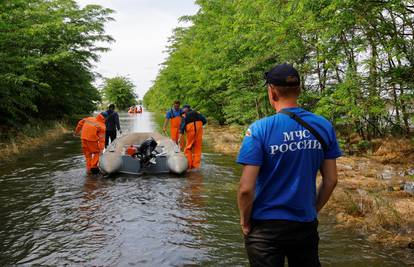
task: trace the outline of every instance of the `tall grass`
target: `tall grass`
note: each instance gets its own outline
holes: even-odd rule
[[[64,134],[69,132],[69,127],[67,122],[51,121],[37,121],[37,122],[17,128],[2,129],[0,136],[0,160],[6,159],[13,155],[18,154],[24,149],[24,151],[35,148],[41,145],[56,139]]]

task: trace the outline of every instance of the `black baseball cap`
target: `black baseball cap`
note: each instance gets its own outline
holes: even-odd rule
[[[183,108],[187,108],[190,109],[191,108],[189,104],[185,104],[183,107]]]
[[[292,65],[285,63],[284,64],[280,64],[273,67],[270,71],[266,72],[264,76],[266,84],[270,84],[282,86],[299,86],[300,84],[300,77],[298,72]]]

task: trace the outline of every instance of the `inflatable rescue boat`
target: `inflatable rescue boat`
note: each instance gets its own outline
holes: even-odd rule
[[[109,145],[101,157],[99,165],[102,172],[106,174],[120,173],[137,174],[143,174],[148,173],[152,174],[171,173],[180,174],[185,172],[189,166],[185,155],[181,152],[176,144],[170,139],[157,133],[132,133],[121,136]]]

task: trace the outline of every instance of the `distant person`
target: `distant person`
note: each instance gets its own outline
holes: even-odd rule
[[[199,169],[201,164],[202,144],[203,127],[207,122],[206,118],[203,115],[196,111],[191,109],[190,105],[184,105],[183,110],[183,118],[181,123],[180,132],[180,140],[185,131],[186,135],[186,142],[184,152],[187,158],[188,162],[188,168],[195,170]]]
[[[106,128],[105,145],[105,149],[109,144],[109,139],[112,143],[117,137],[117,130],[121,132],[122,133],[120,125],[119,116],[117,112],[115,112],[115,106],[114,104],[110,104],[107,111],[106,112],[107,115],[106,120]]]
[[[95,174],[99,173],[99,169],[98,167],[100,155],[103,151],[105,146],[105,134],[106,130],[105,121],[105,113],[101,113],[94,117],[88,117],[80,120],[75,130],[74,134],[77,135],[81,132],[82,149],[86,160],[87,173],[90,174],[90,173]]]
[[[253,123],[246,132],[237,160],[243,167],[238,194],[238,202],[241,228],[245,238],[245,244],[249,261],[251,266],[284,266],[285,257],[287,257],[289,266],[320,266],[318,251],[318,244],[319,238],[317,229],[318,225],[317,214],[327,202],[337,183],[337,175],[336,158],[341,156],[334,129],[328,120],[298,107],[297,100],[300,93],[300,76],[296,69],[286,63],[273,67],[265,76],[269,101],[278,114],[264,118]],[[317,190],[316,186],[316,176],[319,169],[322,175],[322,182]]]
[[[163,127],[163,133],[167,134],[166,128],[168,124],[169,121],[170,123],[170,137],[174,142],[178,144],[181,122],[181,116],[183,113],[182,109],[180,107],[180,101],[176,100],[173,104],[173,107],[166,113],[164,122]]]

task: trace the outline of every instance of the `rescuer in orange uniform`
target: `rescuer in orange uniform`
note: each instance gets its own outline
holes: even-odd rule
[[[180,102],[178,101],[174,101],[174,105],[166,114],[166,115],[163,128],[163,132],[166,133],[166,129],[168,122],[169,120],[170,122],[170,137],[174,142],[178,144],[181,122],[181,116],[183,112],[180,108]]]
[[[207,122],[206,118],[203,115],[196,111],[191,109],[189,105],[184,105],[183,110],[185,117],[183,117],[180,129],[180,140],[185,131],[187,137],[186,139],[186,143],[184,152],[187,158],[188,162],[188,169],[196,169],[200,168],[201,163],[202,141],[203,127]]]
[[[75,134],[78,135],[81,130],[82,149],[86,160],[86,164],[87,172],[95,174],[99,173],[98,165],[100,153],[104,150],[105,144],[105,133],[106,129],[105,124],[105,117],[104,113],[101,113],[95,117],[88,117],[80,120],[75,130]]]

